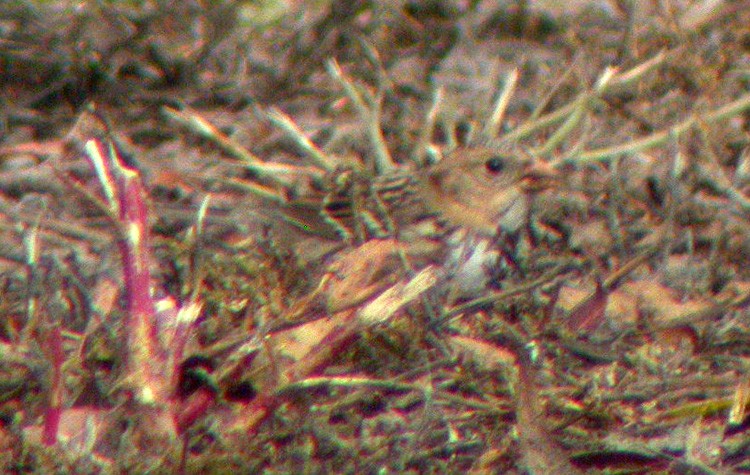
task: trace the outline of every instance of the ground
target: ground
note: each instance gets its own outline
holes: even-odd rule
[[[162,2],[3,2],[0,12],[0,67],[3,127],[0,137],[0,445],[0,464],[10,473],[749,473],[745,412],[748,399],[750,272],[748,86],[750,3],[739,1],[543,2],[450,1]],[[507,147],[556,171],[555,182],[533,192],[534,205],[520,230],[482,238],[452,226],[439,200],[426,207],[412,188],[442,158],[452,176],[476,169],[449,165],[477,146]],[[470,201],[465,213],[487,215],[477,181]],[[488,185],[488,204],[499,191]]]

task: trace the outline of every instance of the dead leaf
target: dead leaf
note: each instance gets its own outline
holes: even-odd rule
[[[339,258],[332,264],[327,269],[330,276],[325,293],[327,294],[326,302],[329,313],[334,313],[361,304],[397,280],[400,275],[400,263],[397,258],[401,246],[394,238],[385,240],[372,240],[348,251],[343,252]]]
[[[567,319],[567,327],[571,330],[577,333],[581,331],[591,331],[599,327],[604,320],[605,311],[607,303],[607,293],[598,282],[595,291],[589,295],[571,310],[570,314]]]
[[[500,369],[516,363],[516,359],[515,355],[512,351],[485,341],[476,338],[465,336],[458,335],[449,337],[448,341],[451,346],[456,352],[467,356],[480,365],[483,369],[488,371]]]
[[[428,266],[408,281],[399,282],[383,292],[375,299],[360,310],[357,314],[359,319],[367,325],[371,325],[385,322],[399,310],[412,301],[437,284],[440,279],[441,273],[439,269],[433,266]]]

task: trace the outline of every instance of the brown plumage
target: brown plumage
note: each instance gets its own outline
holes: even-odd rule
[[[418,193],[427,207],[451,224],[464,227],[484,235],[493,235],[500,229],[511,232],[518,230],[526,221],[529,209],[529,197],[535,192],[549,187],[556,179],[556,172],[547,165],[517,153],[507,152],[489,147],[479,146],[458,150],[445,158],[438,164],[427,169],[418,182]]]
[[[409,239],[413,225],[423,223],[426,216],[435,216],[451,228],[464,228],[481,236],[493,236],[499,231],[515,232],[527,223],[531,195],[551,185],[556,179],[556,172],[544,163],[538,163],[520,152],[489,146],[473,146],[458,149],[441,160],[438,164],[415,170],[400,170],[395,173],[370,179],[350,172],[330,182],[338,184],[320,195],[293,200],[286,207],[284,214],[304,231],[324,237],[352,239],[361,242],[369,238],[395,234]]]

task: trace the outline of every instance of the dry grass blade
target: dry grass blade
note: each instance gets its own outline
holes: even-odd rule
[[[271,108],[266,114],[269,119],[272,123],[286,132],[314,162],[316,166],[327,172],[332,172],[335,168],[335,162],[329,157],[308,138],[304,133],[293,121],[290,117],[277,108]]]
[[[284,176],[293,173],[306,173],[319,179],[323,176],[323,172],[315,169],[294,167],[265,162],[212,125],[195,112],[180,110],[165,106],[162,110],[166,116],[191,130],[195,133],[213,142],[231,157],[242,161],[245,166],[261,180],[283,188],[290,188],[293,182]]]
[[[332,78],[341,85],[357,111],[361,122],[365,127],[375,156],[374,169],[375,173],[382,173],[395,169],[395,164],[392,159],[380,126],[380,116],[382,96],[381,90],[375,96],[364,89],[358,88],[344,73],[336,60],[331,58],[325,65]]]
[[[747,427],[750,276],[750,201],[746,32],[750,11],[735,2],[300,2],[203,2],[64,2],[7,2],[0,16],[0,80],[0,371],[0,473],[580,473],[740,473],[748,470]]]
[[[499,133],[506,110],[515,91],[520,74],[518,68],[513,68],[506,76],[503,88],[496,101],[489,119],[485,124],[483,132],[486,137],[496,137]]]
[[[521,125],[504,135],[504,139],[510,141],[519,141],[529,137],[535,133],[563,121],[573,113],[579,103],[575,100],[568,104],[557,109],[556,110],[538,118],[533,117],[531,121]],[[611,90],[619,92],[623,89],[631,88],[648,73],[653,71],[660,66],[669,58],[669,54],[663,51],[639,65],[616,75],[607,82],[600,94],[606,94]]]
[[[701,115],[692,117],[672,126],[668,129],[657,132],[645,137],[622,144],[584,152],[566,159],[568,162],[580,164],[592,163],[609,160],[619,155],[634,154],[657,146],[666,144],[669,140],[673,140],[696,126],[701,122],[707,124],[713,124],[730,119],[739,115],[750,108],[750,94],[744,94],[737,99],[714,110]]]

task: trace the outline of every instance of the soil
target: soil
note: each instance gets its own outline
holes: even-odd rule
[[[5,2],[0,9],[0,289],[0,462],[4,473],[750,473],[745,414],[750,391],[750,270],[749,125],[750,3],[709,0],[663,2],[429,1],[212,2],[158,0],[142,2]],[[426,207],[414,183],[439,173],[478,173],[460,159],[477,145],[507,151],[555,171],[554,180],[530,191],[528,215],[511,231],[503,225],[491,236],[454,224],[438,197]],[[465,214],[490,218],[498,190],[478,180],[472,187]],[[505,166],[494,157],[488,171],[496,174]]]

